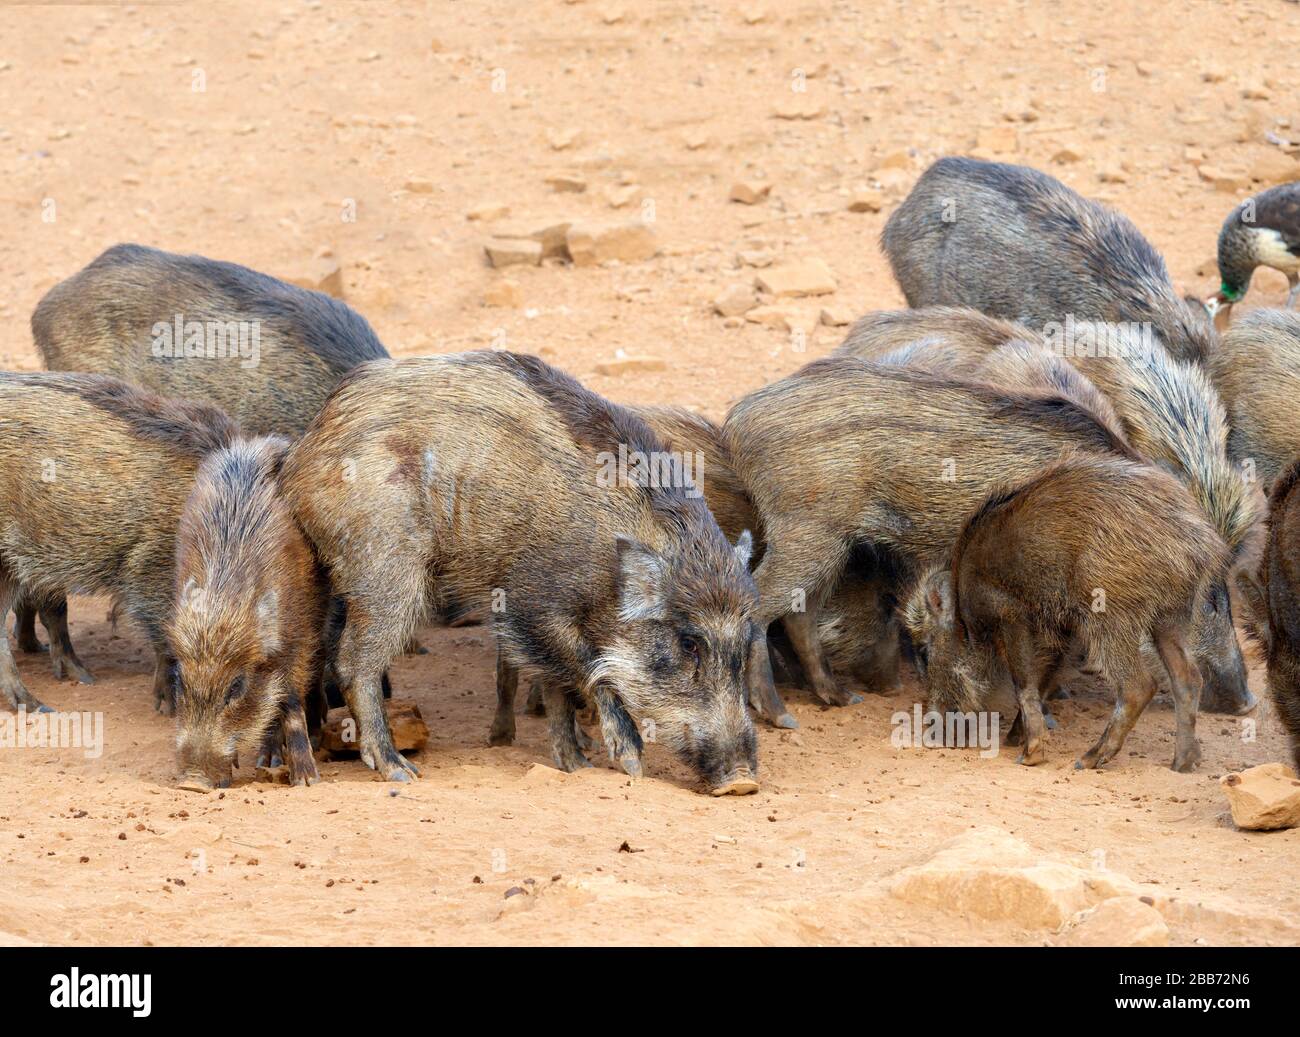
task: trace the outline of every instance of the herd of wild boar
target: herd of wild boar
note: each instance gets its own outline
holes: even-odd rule
[[[833,353],[737,401],[721,426],[683,409],[617,406],[535,357],[493,350],[391,360],[366,320],[341,302],[233,264],[121,244],[49,291],[30,321],[46,373],[0,373],[0,619],[13,609],[17,650],[36,652],[39,614],[56,676],[92,681],[68,634],[67,593],[109,594],[154,647],[156,705],[175,717],[182,780],[227,786],[240,755],[284,761],[294,784],[317,781],[313,744],[331,700],[350,707],[362,760],[391,781],[418,773],[395,748],[384,709],[388,667],[424,621],[480,614],[496,633],[498,703],[489,741],[510,743],[521,669],[546,715],[556,763],[567,771],[589,765],[580,711],[593,708],[608,757],[637,776],[645,736],[668,746],[715,795],[757,789],[757,740],[749,709],[776,727],[796,726],[776,685],[802,685],[831,707],[891,688],[908,658],[937,712],[1009,711],[1024,764],[1044,761],[1051,700],[1082,674],[1101,676],[1115,692],[1114,714],[1080,767],[1111,761],[1157,689],[1170,692],[1176,716],[1175,770],[1196,766],[1198,710],[1240,714],[1254,706],[1234,625],[1231,589],[1267,653],[1270,690],[1300,760],[1300,427],[1290,392],[1300,389],[1300,314],[1266,309],[1239,317],[1221,338],[1206,308],[1174,293],[1163,259],[1127,219],[1026,167],[947,157],[932,165],[887,223],[882,244],[911,309],[865,315]],[[24,687],[0,624],[0,692],[9,707],[46,708]],[[610,457],[648,461],[608,478]]]

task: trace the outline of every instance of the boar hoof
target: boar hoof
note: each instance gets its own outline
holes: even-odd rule
[[[1221,714],[1231,716],[1240,716],[1248,714],[1256,708],[1258,701],[1249,690],[1245,690],[1241,696],[1213,694],[1202,694],[1199,710],[1203,712]]]
[[[362,746],[360,753],[362,761],[370,768],[382,774],[386,781],[408,782],[419,775],[419,770],[414,764],[404,758],[391,744],[380,747]]]
[[[1042,764],[1046,762],[1046,754],[1042,745],[1036,745],[1031,748],[1027,747],[1022,751],[1017,760],[1017,763],[1027,766],[1034,766]]]
[[[83,685],[91,685],[95,684],[95,678],[84,666],[73,660],[62,657],[55,657],[52,661],[52,668],[54,676],[57,680],[66,680],[71,679]]]
[[[0,692],[10,709],[17,710],[20,706],[25,707],[28,712],[48,713],[54,710],[46,706],[26,689],[20,682],[16,687],[0,687]]]
[[[800,725],[796,718],[787,711],[771,721],[772,725],[777,728],[790,729],[797,729]]]
[[[634,780],[640,779],[643,775],[643,768],[640,759],[635,757],[624,757],[618,761],[627,775]]]
[[[513,744],[516,732],[513,715],[503,717],[498,715],[494,720],[489,735],[489,746],[509,746]]]
[[[1192,746],[1190,750],[1177,752],[1170,768],[1179,773],[1191,773],[1201,761],[1202,755],[1198,744]]]
[[[1058,723],[1051,713],[1044,711],[1044,722],[1047,730],[1052,731],[1056,730]]]
[[[567,753],[556,751],[553,755],[556,764],[559,769],[567,773],[572,773],[579,770],[592,767],[592,764],[581,751],[574,750]]]
[[[278,751],[269,752],[264,750],[258,755],[255,766],[258,768],[277,768],[283,766],[284,761]]]
[[[19,651],[26,654],[36,654],[48,652],[49,648],[44,644],[31,632],[21,629],[18,624],[15,624],[12,635]]]

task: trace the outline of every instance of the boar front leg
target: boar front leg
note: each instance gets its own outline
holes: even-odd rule
[[[598,710],[603,741],[610,759],[619,763],[630,777],[639,778],[642,774],[641,756],[643,743],[636,725],[613,690],[605,683],[597,683],[590,694]]]
[[[339,643],[335,665],[343,696],[358,728],[358,748],[363,762],[390,781],[406,782],[419,775],[419,769],[399,753],[394,745],[383,703],[382,678],[386,664],[401,647],[401,640],[394,645],[384,643],[384,631],[403,628],[400,620],[391,616],[384,617],[374,616],[358,622],[359,609],[352,605]]]
[[[0,574],[0,693],[10,708],[17,710],[21,705],[30,711],[47,712],[51,711],[26,689],[21,679],[9,645],[8,634],[2,621],[17,599],[17,586]]]
[[[809,601],[804,611],[791,613],[783,618],[783,625],[788,637],[808,676],[813,691],[821,701],[829,705],[846,706],[863,702],[861,695],[840,689],[836,683],[820,642],[818,627],[819,604]]]
[[[1190,662],[1181,631],[1172,625],[1152,630],[1151,638],[1169,677],[1175,706],[1176,722],[1176,749],[1172,769],[1181,773],[1190,772],[1201,760],[1201,750],[1195,732],[1201,686],[1201,678],[1197,668]]]
[[[60,594],[57,599],[46,603],[40,610],[40,618],[48,633],[52,668],[56,679],[64,680],[70,677],[81,684],[90,685],[95,683],[95,678],[79,659],[71,642],[67,618],[68,608],[66,596]]]
[[[312,751],[307,719],[301,700],[295,695],[285,704],[281,722],[285,760],[288,766],[290,784],[294,786],[308,786],[316,784],[320,779]]]
[[[554,759],[558,768],[568,773],[592,766],[585,754],[579,736],[581,729],[578,724],[576,695],[550,682],[539,679],[538,686],[544,703]]]
[[[497,705],[489,736],[489,744],[493,746],[510,745],[514,742],[516,731],[514,708],[518,685],[518,669],[507,660],[502,649],[498,644],[496,677]]]

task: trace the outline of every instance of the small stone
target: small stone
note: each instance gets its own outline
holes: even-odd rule
[[[734,284],[723,290],[714,300],[712,304],[715,311],[725,317],[743,315],[756,305],[756,299],[751,287],[739,284]]]
[[[1201,179],[1209,183],[1218,191],[1233,193],[1245,189],[1248,185],[1248,179],[1245,173],[1237,170],[1232,170],[1206,163],[1198,166],[1198,173]]]
[[[1263,83],[1255,82],[1245,85],[1241,92],[1243,98],[1249,100],[1257,100],[1266,101],[1271,99],[1271,92]]]
[[[739,316],[727,317],[722,321],[723,327],[727,329],[736,329],[744,326],[746,322],[744,318]]]
[[[1254,830],[1274,830],[1300,826],[1300,780],[1293,769],[1282,763],[1269,763],[1226,775],[1219,781],[1226,793],[1234,822],[1239,828]]]
[[[776,298],[790,298],[833,293],[837,288],[837,283],[828,265],[822,259],[812,258],[774,266],[756,276],[756,283],[759,288]]]
[[[498,307],[519,308],[523,302],[523,295],[521,287],[516,281],[509,279],[502,279],[489,286],[484,295],[484,305]]]
[[[639,185],[633,184],[613,186],[606,189],[605,194],[609,205],[614,208],[624,208],[640,200],[643,194],[643,190]]]
[[[659,372],[667,369],[667,363],[660,358],[644,356],[632,356],[620,355],[610,360],[597,362],[595,369],[598,374],[610,376],[619,376],[631,373],[638,373]]]
[[[978,134],[976,148],[982,151],[997,155],[1013,154],[1017,152],[1019,147],[1018,130],[1012,125],[1002,124],[981,129]]]
[[[290,283],[310,290],[319,291],[339,299],[344,298],[344,288],[341,267],[337,259],[327,256],[318,256],[309,263],[304,271],[282,278]]]
[[[572,224],[567,230],[566,245],[573,264],[580,267],[595,265],[613,260],[624,262],[640,262],[653,257],[658,251],[658,245],[652,229],[643,222],[635,221],[629,223],[606,226]]]
[[[404,184],[404,189],[411,193],[420,194],[428,194],[434,191],[435,185],[432,179],[416,177],[407,180]]]
[[[876,169],[901,169],[906,170],[912,167],[912,159],[908,152],[904,150],[891,153],[882,159],[877,165]]]
[[[737,258],[742,265],[758,268],[765,268],[771,266],[775,258],[774,254],[768,250],[756,249],[738,251]]]
[[[1161,947],[1169,945],[1169,930],[1161,913],[1132,895],[1107,898],[1092,908],[1077,914],[1061,942],[1063,946],[1086,947]]]
[[[687,131],[683,136],[683,142],[688,150],[694,151],[702,149],[709,144],[710,140],[709,134],[704,129],[698,128],[694,128]]]
[[[490,265],[498,269],[513,265],[539,265],[542,257],[542,243],[529,239],[507,238],[495,238],[488,241],[484,246]]]
[[[1149,62],[1143,61],[1138,61],[1135,66],[1137,73],[1144,78],[1149,78],[1155,74],[1156,66]]]
[[[1075,148],[1067,145],[1060,148],[1052,155],[1052,162],[1056,164],[1073,164],[1082,160],[1083,156],[1081,152]]]
[[[504,203],[494,202],[487,202],[479,205],[469,211],[466,216],[467,220],[479,222],[489,222],[504,218],[510,214],[510,207]]]
[[[1110,165],[1102,167],[1098,172],[1098,179],[1103,183],[1108,183],[1123,184],[1128,182],[1128,177],[1126,172],[1118,166]]]
[[[842,327],[852,324],[854,320],[854,313],[846,307],[834,306],[832,307],[823,307],[820,311],[819,318],[821,325],[829,327]]]
[[[794,95],[776,106],[773,114],[777,119],[806,121],[820,118],[825,112],[825,106],[804,95]]]
[[[881,211],[884,201],[882,192],[872,188],[860,188],[853,193],[848,203],[848,211],[856,213],[870,212],[875,213]]]
[[[587,190],[588,184],[586,180],[577,174],[569,173],[560,173],[545,177],[545,183],[558,193],[581,193]]]
[[[1300,159],[1277,150],[1270,150],[1251,164],[1249,174],[1252,181],[1269,186],[1300,180]]]
[[[549,129],[546,135],[549,144],[552,149],[558,151],[568,150],[580,139],[581,131],[575,128]]]
[[[736,181],[731,187],[729,193],[729,200],[748,205],[756,204],[764,200],[769,196],[772,186],[770,182],[748,181]]]

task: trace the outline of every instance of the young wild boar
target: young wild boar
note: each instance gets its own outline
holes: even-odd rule
[[[765,533],[766,552],[754,575],[760,592],[759,629],[779,618],[818,696],[830,704],[847,702],[826,661],[818,630],[824,600],[851,558],[863,548],[891,560],[908,580],[947,556],[964,519],[995,485],[1024,480],[1069,449],[1132,454],[1126,443],[1080,403],[1054,393],[1005,391],[987,384],[951,381],[920,371],[832,355],[739,400],[725,422],[724,433],[737,473],[752,495]],[[760,645],[750,678],[756,706],[770,718],[785,712]]]
[[[891,590],[863,559],[861,564],[850,564],[822,611],[818,633],[834,672],[852,677],[870,691],[883,693],[897,684],[899,669],[899,641]],[[750,566],[758,564],[764,549],[761,524],[745,487],[737,477],[719,425],[702,416],[678,407],[644,407],[629,408],[655,432],[667,450],[688,468],[725,537],[734,542],[748,529],[755,542]],[[511,745],[515,734],[514,707],[515,682],[498,685],[498,706],[489,740],[492,745]],[[557,764],[566,771],[589,765],[569,734],[569,721],[559,721],[552,744]],[[542,703],[545,693],[539,681],[529,695],[529,706]],[[779,726],[797,727],[797,721],[789,713],[775,719]],[[806,684],[806,675],[792,667],[791,678]],[[570,715],[578,701],[572,694],[565,699]],[[779,628],[772,628],[778,645],[782,645]],[[787,654],[778,657],[790,664]]]
[[[653,736],[689,764],[715,794],[756,789],[756,737],[745,706],[745,661],[760,632],[754,625],[755,591],[746,567],[752,539],[743,534],[734,550],[679,466],[659,467],[665,447],[644,422],[534,357],[487,351],[370,364],[343,381],[284,461],[281,486],[348,608],[335,666],[357,725],[362,759],[391,780],[407,780],[416,771],[395,750],[381,706],[379,675],[421,617],[447,599],[490,610],[506,670],[527,666],[539,670],[549,689],[581,688],[597,705],[606,749],[631,774],[640,774],[641,737],[632,718],[653,728]]]
[[[199,468],[176,531],[175,608],[166,627],[178,666],[177,741],[183,781],[205,787],[228,787],[238,751],[278,755],[282,744],[292,784],[313,784],[319,779],[311,750],[304,704],[315,706],[320,682],[320,644],[329,587],[297,522],[278,492],[276,480],[287,443],[277,438],[242,440],[208,455]]]
[[[1300,461],[1295,461],[1274,481],[1270,497],[1269,535],[1261,567],[1267,622],[1267,672],[1270,691],[1279,715],[1289,735],[1295,765],[1300,769],[1300,488]]]
[[[1149,325],[1177,358],[1202,363],[1213,353],[1213,330],[1191,314],[1173,288],[1162,257],[1127,218],[1081,196],[1052,177],[1026,167],[949,156],[932,164],[886,224],[881,243],[910,307],[966,304],[993,316],[1019,321],[1037,330],[1066,318]]]
[[[0,615],[13,605],[22,589],[39,601],[64,591],[109,594],[142,629],[156,653],[155,698],[160,712],[172,711],[172,662],[164,631],[172,602],[176,527],[202,456],[231,442],[235,431],[226,415],[210,406],[161,398],[110,377],[72,374],[0,374]],[[9,705],[40,706],[23,686],[0,627],[0,689]]]
[[[48,370],[109,374],[166,397],[187,399],[219,406],[248,435],[299,436],[340,377],[359,364],[388,355],[366,320],[343,302],[235,264],[193,255],[178,255],[138,245],[120,244],[108,249],[84,269],[53,287],[39,302],[30,320],[34,342]],[[39,651],[32,612],[25,606],[18,609],[19,646],[25,651]],[[61,591],[44,604],[53,615],[67,607]],[[66,623],[56,635],[66,640]]]
[[[1122,457],[1078,454],[1063,459],[1017,488],[995,490],[968,519],[953,549],[948,592],[932,583],[928,603],[942,615],[947,634],[930,647],[953,656],[936,669],[945,679],[930,681],[930,708],[939,712],[987,710],[989,687],[1011,685],[1024,727],[1023,764],[1042,763],[1044,726],[1039,696],[1076,643],[1081,644],[1092,668],[1104,675],[1116,692],[1116,708],[1100,739],[1076,765],[1097,768],[1113,758],[1157,688],[1141,657],[1141,641],[1148,636],[1166,670],[1175,703],[1177,734],[1173,769],[1186,773],[1201,759],[1195,731],[1199,680],[1185,649],[1193,612],[1205,589],[1207,574],[1221,572],[1229,551],[1180,482],[1157,468]]]
[[[1227,441],[1228,454],[1246,478],[1257,482],[1266,490],[1300,451],[1300,420],[1296,419],[1295,402],[1300,396],[1300,313],[1275,309],[1258,309],[1240,316],[1222,338],[1209,370],[1226,413],[1229,430]]]

